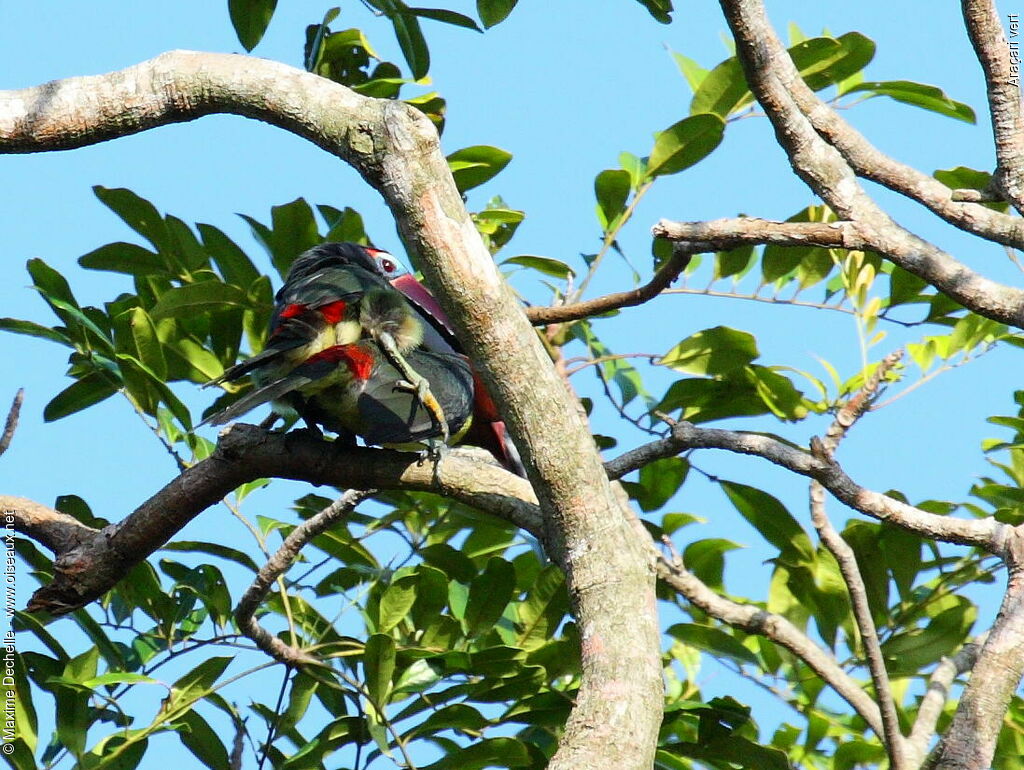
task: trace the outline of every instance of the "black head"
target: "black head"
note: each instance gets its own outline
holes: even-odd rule
[[[350,242],[326,242],[313,247],[296,258],[289,271],[286,282],[292,282],[327,267],[357,266],[384,278],[392,277],[385,272],[385,265],[398,263],[393,259],[384,259],[391,256],[385,252]]]

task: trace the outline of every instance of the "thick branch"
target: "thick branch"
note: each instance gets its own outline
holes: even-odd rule
[[[1024,291],[999,284],[971,270],[948,254],[898,225],[863,190],[843,156],[821,136],[799,107],[792,93],[802,81],[790,57],[767,20],[761,0],[719,0],[737,44],[737,54],[744,68],[748,83],[774,126],[778,142],[786,151],[795,172],[843,219],[857,222],[871,249],[924,280],[978,314],[1013,326],[1024,327]]]
[[[18,497],[0,495],[0,512],[7,521],[14,520],[11,524],[15,530],[39,542],[58,555],[69,551],[94,538],[96,534],[95,530],[81,523],[73,517],[27,499]]]
[[[1024,120],[1021,113],[1020,72],[1011,70],[1011,53],[998,12],[992,0],[962,0],[962,12],[969,37],[984,73],[997,159],[995,183],[1019,212],[1024,212]]]
[[[721,449],[738,453],[758,456],[796,473],[817,480],[835,497],[855,510],[929,538],[957,544],[976,546],[998,556],[1005,556],[1013,528],[990,519],[968,520],[932,514],[880,493],[865,489],[852,480],[838,464],[761,434],[696,427],[690,423],[680,422],[673,426],[669,437],[647,444],[625,453],[605,464],[609,477],[617,479],[659,458],[671,456],[690,449]]]
[[[1007,708],[1024,675],[1024,537],[1015,528],[1008,552],[1008,584],[999,613],[981,648],[953,719],[928,766],[940,770],[956,770],[989,767],[996,748],[997,738],[1002,728]]]
[[[119,73],[50,83],[37,88],[0,94],[0,151],[19,152],[67,149],[221,111],[262,119],[304,137],[351,163],[384,198],[395,216],[404,241],[454,325],[506,420],[539,496],[553,553],[562,555],[575,614],[583,634],[581,688],[561,746],[549,765],[550,769],[599,767],[650,768],[660,720],[661,669],[652,567],[612,491],[589,432],[510,289],[500,277],[467,212],[440,148],[436,130],[425,116],[403,102],[365,98],[328,80],[275,63],[241,56],[172,52]]]
[[[340,448],[312,437],[269,433],[250,425],[234,425],[223,431],[216,451],[208,458],[185,471],[119,523],[96,532],[67,517],[39,506],[15,508],[15,529],[38,539],[56,551],[54,581],[38,590],[29,603],[29,610],[62,614],[77,609],[109,590],[135,565],[157,550],[192,519],[243,483],[269,476],[351,488],[397,488],[437,492],[507,520],[535,534],[542,533],[542,522],[527,482],[494,465],[465,459],[452,452],[437,466],[419,462],[416,454],[357,448]]]

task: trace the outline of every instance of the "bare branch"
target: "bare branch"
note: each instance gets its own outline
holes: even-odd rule
[[[744,245],[772,244],[786,246],[819,246],[827,248],[860,249],[868,248],[868,242],[859,231],[856,223],[847,221],[824,223],[806,222],[779,222],[750,217],[740,217],[701,222],[678,222],[662,219],[652,229],[653,236],[669,239],[703,252],[725,250]]]
[[[242,633],[254,641],[259,648],[278,661],[291,665],[316,662],[316,658],[296,647],[289,645],[270,633],[253,616],[272,585],[291,565],[303,547],[311,540],[348,515],[363,500],[373,495],[377,490],[348,490],[341,497],[294,529],[267,563],[260,568],[253,582],[243,595],[235,610],[234,615]]]
[[[809,490],[811,518],[822,542],[835,558],[848,590],[854,617],[860,634],[881,715],[884,732],[882,736],[891,767],[895,770],[902,770],[915,766],[909,761],[896,707],[892,694],[884,657],[868,599],[867,589],[853,550],[832,524],[826,512],[823,485],[812,479]],[[830,460],[839,443],[853,425],[866,411],[885,375],[902,358],[902,350],[885,357],[865,384],[837,413],[836,417],[818,446],[818,453]]]
[[[15,530],[39,542],[57,555],[68,552],[93,539],[98,534],[95,530],[81,523],[75,518],[25,498],[0,495],[0,512],[8,526],[12,526]]]
[[[564,305],[547,307],[537,306],[526,308],[526,315],[534,325],[541,325],[578,320],[625,307],[630,307],[642,304],[654,298],[672,283],[686,267],[696,252],[681,247],[674,249],[672,257],[660,267],[648,284],[632,290],[614,293],[590,300]]]
[[[942,713],[953,683],[958,676],[972,669],[976,662],[983,643],[987,637],[987,632],[973,642],[967,644],[952,658],[945,657],[941,660],[929,679],[927,691],[920,702],[916,719],[907,742],[907,751],[912,752],[911,760],[915,766],[919,766],[935,733],[938,720]]]
[[[131,568],[163,545],[189,521],[242,484],[262,477],[277,477],[352,488],[397,488],[437,492],[512,522],[535,535],[544,537],[541,517],[527,482],[495,465],[465,459],[455,450],[436,466],[420,462],[416,454],[361,448],[344,448],[304,435],[268,433],[252,425],[235,425],[223,430],[216,451],[207,459],[190,467],[122,521],[97,532],[53,511],[39,524],[41,505],[27,511],[22,507],[15,508],[15,529],[40,540],[56,551],[54,581],[38,590],[29,603],[29,610],[63,614],[83,606],[114,586]]]
[[[962,0],[962,11],[968,35],[984,73],[998,165],[994,175],[996,185],[1019,212],[1024,212],[1024,120],[1021,113],[1020,71],[1012,71],[1010,50],[995,3],[991,0]]]
[[[609,477],[616,479],[657,459],[670,456],[692,449],[721,449],[742,454],[758,456],[796,473],[819,481],[833,496],[853,509],[926,537],[952,543],[975,546],[998,556],[1006,555],[1013,528],[991,519],[968,520],[932,514],[880,493],[865,489],[852,480],[838,464],[762,434],[697,427],[687,422],[679,422],[673,426],[669,437],[643,445],[624,454],[605,464]]]
[[[793,95],[803,82],[790,57],[767,20],[761,0],[719,0],[737,44],[737,51],[750,86],[775,128],[777,140],[787,153],[794,171],[843,219],[857,222],[861,233],[868,241],[869,248],[929,283],[978,314],[1014,326],[1024,326],[1024,291],[997,283],[973,271],[945,252],[898,225],[864,191],[843,156],[823,138],[801,110]]]
[[[736,603],[717,594],[679,563],[668,559],[658,552],[652,543],[651,547],[657,555],[658,576],[693,604],[719,620],[748,633],[764,636],[797,656],[843,697],[878,735],[883,735],[883,726],[878,707],[864,691],[860,684],[846,673],[830,655],[822,650],[786,618],[751,605]]]
[[[2,435],[0,435],[0,455],[3,455],[8,448],[12,440],[17,427],[20,411],[24,396],[24,389],[20,388],[17,392],[14,398],[7,417]]]

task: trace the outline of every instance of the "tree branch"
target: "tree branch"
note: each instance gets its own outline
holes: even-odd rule
[[[541,306],[528,307],[525,311],[528,318],[534,325],[543,325],[578,320],[621,308],[640,305],[656,297],[673,282],[689,263],[696,252],[679,244],[673,251],[672,255],[656,272],[652,279],[645,285],[629,291],[619,292],[589,300],[565,305],[545,307]]]
[[[949,695],[952,684],[958,676],[972,669],[976,662],[982,645],[987,637],[987,632],[975,641],[967,644],[952,658],[943,658],[939,663],[929,679],[927,690],[920,702],[916,719],[907,742],[907,746],[914,766],[919,766],[935,733],[937,724]]]
[[[565,571],[574,614],[583,632],[581,688],[550,770],[587,767],[650,768],[661,718],[662,675],[652,567],[605,475],[591,435],[509,287],[504,283],[466,210],[429,119],[403,102],[363,97],[328,80],[280,64],[244,56],[171,52],[118,73],[60,81],[25,90],[0,93],[0,151],[23,152],[68,149],[220,111],[257,118],[294,132],[350,163],[384,198],[395,217],[404,242],[449,317],[505,419],[539,497],[548,538]]]
[[[810,89],[794,69],[783,66],[776,73],[801,111],[810,121],[816,131],[842,155],[856,174],[918,202],[946,221],[961,229],[992,241],[1016,248],[1024,248],[1024,220],[977,205],[963,205],[947,186],[932,177],[887,156],[876,148]],[[782,44],[775,38],[764,43],[774,50]]]
[[[959,770],[963,768],[988,767],[991,763],[1008,706],[1024,674],[1024,536],[1015,528],[1007,550],[1008,583],[998,615],[982,646],[952,721],[927,765],[938,770]]]
[[[96,537],[96,530],[81,523],[73,517],[27,499],[19,497],[0,495],[0,513],[8,522],[13,517],[13,526],[15,530],[37,541],[58,555],[72,550]]]
[[[984,73],[997,160],[997,167],[994,175],[997,186],[1019,212],[1024,212],[1024,120],[1021,113],[1020,74],[1011,72],[1010,50],[998,12],[992,0],[962,0],[962,12],[968,34]]]
[[[362,489],[389,488],[437,492],[509,521],[543,538],[542,520],[528,483],[495,465],[462,458],[455,450],[436,466],[419,462],[418,455],[377,449],[341,448],[332,443],[302,435],[269,433],[254,426],[239,424],[223,430],[215,452],[177,477],[120,522],[97,532],[70,518],[31,503],[11,504],[17,531],[38,539],[56,552],[54,581],[38,590],[29,602],[28,610],[64,614],[85,605],[114,586],[134,566],[163,545],[188,522],[242,484],[259,478],[274,477]],[[0,498],[5,511],[9,502],[18,498]]]
[[[811,480],[809,491],[811,518],[821,541],[835,558],[848,590],[854,617],[858,627],[881,715],[884,732],[882,736],[891,767],[895,770],[903,770],[915,766],[909,761],[883,653],[869,603],[867,590],[854,551],[835,528],[829,518],[825,507],[824,488],[818,480]],[[885,358],[860,390],[838,411],[823,440],[818,443],[818,455],[831,460],[839,443],[853,425],[867,410],[885,375],[902,357],[902,351],[897,351]]]
[[[866,694],[860,683],[848,675],[829,654],[822,650],[786,618],[755,606],[736,603],[717,594],[684,567],[680,560],[666,558],[651,543],[651,548],[657,557],[658,576],[693,604],[714,617],[745,632],[766,637],[796,655],[836,691],[865,721],[877,735],[885,735],[878,705]]]
[[[774,126],[777,140],[787,153],[795,173],[843,219],[857,222],[871,249],[924,280],[978,314],[1013,326],[1024,327],[1024,291],[997,283],[973,271],[945,252],[898,225],[864,191],[843,156],[819,134],[795,101],[793,93],[802,81],[790,57],[767,20],[761,0],[719,0],[737,44],[737,54],[743,66],[748,83]]]
[[[314,656],[285,642],[270,633],[253,617],[274,582],[289,568],[303,547],[311,540],[347,516],[363,500],[373,495],[377,490],[358,490],[348,490],[337,500],[292,530],[272,557],[259,570],[253,582],[243,595],[235,609],[234,616],[243,634],[254,641],[259,648],[280,662],[290,665],[318,662]]]
[[[737,453],[758,456],[796,473],[817,480],[836,498],[855,510],[928,538],[964,545],[971,545],[1005,558],[1015,529],[991,519],[968,520],[932,514],[883,494],[866,489],[857,484],[834,462],[761,434],[696,427],[688,422],[679,422],[673,426],[669,437],[637,447],[605,464],[609,477],[616,479],[655,460],[692,449],[721,449]]]
[[[652,236],[668,239],[702,252],[725,250],[744,245],[772,244],[786,246],[819,246],[827,248],[858,249],[869,248],[868,243],[855,222],[841,221],[827,223],[779,222],[750,217],[739,217],[700,222],[678,222],[662,219],[652,229]]]

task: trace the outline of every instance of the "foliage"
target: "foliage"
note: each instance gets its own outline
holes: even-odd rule
[[[151,762],[160,736],[175,738],[206,768],[229,768],[236,742],[262,743],[272,766],[288,770],[418,763],[419,768],[543,767],[553,751],[579,683],[579,638],[561,572],[512,528],[444,498],[425,494],[382,492],[372,513],[358,512],[316,539],[260,610],[260,623],[324,661],[298,671],[274,669],[284,698],[277,705],[263,671],[270,665],[236,629],[231,611],[261,562],[295,526],[329,504],[330,498],[310,493],[295,501],[295,516],[246,515],[241,507],[262,481],[242,488],[224,505],[250,529],[250,543],[175,541],[90,608],[73,614],[82,639],[64,640],[47,620],[19,613],[19,628],[39,641],[17,669],[21,739],[11,767],[133,768]],[[96,196],[145,243],[105,243],[79,259],[81,267],[129,276],[133,288],[98,307],[80,304],[64,275],[38,258],[26,266],[34,287],[56,318],[50,325],[5,317],[0,328],[67,347],[70,384],[48,401],[44,417],[55,421],[121,394],[185,466],[211,452],[185,394],[264,344],[273,287],[297,254],[322,240],[371,241],[356,210],[297,200],[273,207],[268,223],[245,216],[267,259],[254,259],[215,225],[188,224],[128,190],[96,187]],[[859,389],[877,366],[888,326],[922,331],[907,347],[911,363],[889,375],[892,382],[929,378],[1004,344],[1021,345],[1020,336],[961,307],[914,276],[871,253],[838,248],[739,247],[692,260],[675,291],[816,307],[853,316],[861,334],[863,366],[845,373],[823,360],[827,380],[763,359],[753,333],[720,325],[695,331],[636,366],[602,341],[606,316],[566,323],[545,334],[554,356],[564,362],[567,349],[595,369],[615,410],[643,430],[660,433],[665,417],[698,423],[759,417],[758,427],[829,416]],[[659,598],[678,620],[665,628],[663,659],[667,692],[656,767],[847,767],[880,761],[884,753],[861,719],[836,707],[805,663],[764,639],[739,632],[662,587]],[[976,552],[956,553],[886,524],[852,519],[841,529],[861,565],[904,722],[915,718],[923,679],[938,660],[959,650],[973,631],[978,609],[959,589],[992,579],[993,562]],[[708,158],[753,101],[735,56],[707,69],[681,54],[674,57],[694,93],[687,114],[659,132],[642,156],[627,152],[594,178],[596,222],[603,246],[576,266],[538,254],[498,257],[505,272],[524,271],[557,300],[578,300],[651,186]],[[822,641],[861,680],[863,646],[836,561],[774,494],[737,481],[711,477],[727,501],[769,545],[774,553],[765,607]],[[305,68],[368,95],[393,99],[424,83],[431,63],[423,19],[477,31],[500,24],[516,6],[515,0],[477,0],[478,21],[448,9],[412,8],[399,0],[368,0],[397,37],[405,67],[381,60],[363,29],[334,30],[336,7],[306,29]],[[876,46],[862,34],[795,39],[789,53],[813,90],[833,89],[837,100],[883,96],[956,119],[974,121],[973,111],[934,87],[902,80],[864,80]],[[956,508],[1016,525],[1024,520],[1024,393],[1019,391],[1019,414],[991,419],[1014,436],[985,443],[996,478],[981,477],[965,502],[925,501],[918,506],[946,514]],[[652,462],[623,484],[655,537],[697,532],[703,519],[672,508],[676,495],[694,474],[687,457]],[[768,688],[783,680],[793,717],[765,739],[746,706],[731,698],[705,698],[696,683],[704,653]],[[683,562],[705,584],[728,595],[741,588],[725,568],[733,540],[694,535],[682,551]],[[473,145],[447,156],[458,187],[464,193],[497,177],[513,157],[501,148]],[[472,218],[492,253],[500,256],[526,214],[495,196]],[[272,0],[230,0],[230,19],[247,51],[257,46],[275,11]],[[996,766],[1005,767],[1023,752],[1024,707],[1018,697],[1011,707]],[[984,189],[985,173],[959,168],[934,174],[945,185]],[[407,99],[444,129],[445,101],[430,91]],[[50,562],[27,540],[18,549],[42,584],[50,576]],[[56,507],[91,525],[96,520],[85,501],[67,496]],[[835,214],[820,204],[792,214],[792,222],[832,222]],[[640,0],[655,20],[671,21],[672,2]],[[231,386],[202,413],[219,410],[243,392]],[[260,681],[243,707],[234,684]],[[667,258],[666,243],[653,243],[656,266]],[[160,670],[181,672],[165,682]]]

